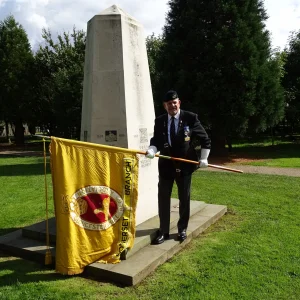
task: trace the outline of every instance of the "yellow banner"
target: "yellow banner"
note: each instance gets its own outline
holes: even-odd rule
[[[138,159],[136,153],[127,149],[113,147],[52,137],[50,146],[52,178],[53,184],[56,222],[56,269],[59,273],[72,275],[81,273],[86,265],[99,261],[105,263],[116,263],[120,261],[120,256],[122,252],[132,248],[135,234],[135,214],[137,201],[138,181]]]

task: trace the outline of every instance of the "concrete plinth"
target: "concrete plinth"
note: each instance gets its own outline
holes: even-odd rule
[[[138,283],[162,264],[186,246],[191,240],[199,235],[212,224],[222,217],[227,210],[225,206],[219,205],[213,205],[198,201],[191,201],[191,216],[187,233],[187,238],[183,243],[177,242],[177,228],[176,224],[178,220],[178,207],[179,201],[176,199],[172,199],[170,239],[159,245],[151,245],[150,242],[155,236],[158,225],[158,218],[157,216],[144,222],[137,226],[136,235],[134,246],[129,252],[126,259],[117,264],[109,264],[93,263],[85,267],[85,271],[83,275],[93,276],[95,280],[102,280],[115,282],[130,286]],[[41,222],[33,225],[0,237],[0,249],[13,255],[43,263],[45,260],[46,247],[45,222]],[[55,219],[50,219],[49,225],[52,259],[55,263],[55,238],[56,234]]]
[[[84,76],[83,101],[81,131],[81,140],[96,143],[145,151],[153,134],[155,116],[145,40],[142,26],[139,22],[114,5],[101,13],[95,16],[88,22]],[[141,154],[139,164],[139,176],[138,189],[139,197],[137,206],[136,225],[158,214],[157,213],[157,186],[158,180],[157,159],[151,161]]]

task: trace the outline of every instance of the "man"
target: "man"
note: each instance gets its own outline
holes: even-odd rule
[[[196,114],[186,111],[180,109],[181,102],[179,99],[176,91],[171,90],[166,93],[163,104],[167,113],[160,116],[155,119],[154,134],[150,141],[150,145],[146,153],[146,157],[151,159],[155,157],[155,153],[159,151],[161,155],[165,155],[199,161],[199,167],[203,168],[208,166],[208,160],[211,144],[210,139],[201,124]],[[179,220],[177,224],[178,230],[178,241],[184,241],[187,236],[186,232],[188,225],[190,214],[190,198],[191,176],[198,166],[193,164],[160,158],[159,159],[158,205],[160,224],[160,228],[155,239],[153,240],[153,244],[160,244],[169,238],[170,222],[170,210],[171,194],[174,180],[177,184],[179,199]],[[200,151],[200,159],[198,154]]]

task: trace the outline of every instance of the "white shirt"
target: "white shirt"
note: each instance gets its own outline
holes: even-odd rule
[[[174,117],[175,129],[175,133],[177,134],[179,124],[180,110],[180,108],[177,113]],[[170,130],[170,129],[172,118],[173,117],[168,114],[168,141],[171,146]]]

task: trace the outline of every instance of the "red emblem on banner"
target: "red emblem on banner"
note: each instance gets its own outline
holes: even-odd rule
[[[124,204],[122,199],[118,193],[108,187],[102,186],[89,186],[79,190],[71,197],[70,210],[70,214],[73,221],[78,225],[86,229],[95,230],[103,230],[108,228],[112,225],[122,216],[124,208]]]

